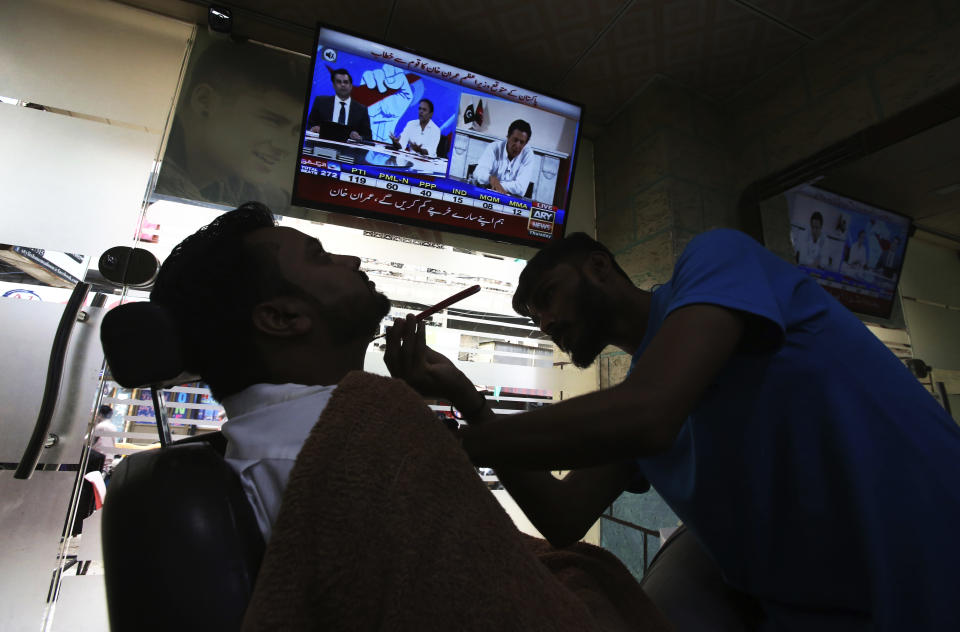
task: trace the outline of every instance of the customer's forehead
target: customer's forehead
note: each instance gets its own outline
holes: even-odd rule
[[[288,227],[264,227],[247,234],[246,245],[269,252],[280,266],[295,265],[309,258],[311,253],[311,249],[321,247],[316,239],[295,229]]]

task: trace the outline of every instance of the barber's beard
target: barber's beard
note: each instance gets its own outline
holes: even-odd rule
[[[612,306],[609,300],[603,292],[581,277],[578,285],[576,307],[576,321],[580,334],[573,340],[569,341],[569,348],[566,350],[575,366],[582,369],[589,367],[607,345],[607,339],[612,328]]]

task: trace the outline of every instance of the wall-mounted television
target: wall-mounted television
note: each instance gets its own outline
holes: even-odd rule
[[[823,287],[854,312],[885,319],[890,317],[911,225],[911,218],[805,184],[785,192],[791,227],[790,237],[797,265],[815,278]]]
[[[319,25],[313,50],[312,75],[303,113],[303,128],[293,190],[294,205],[478,236],[499,241],[541,246],[563,236],[569,217],[569,203],[583,108],[578,105],[403,50]]]

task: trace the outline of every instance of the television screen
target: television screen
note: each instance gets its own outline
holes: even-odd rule
[[[786,192],[791,226],[791,240],[797,265],[816,278],[819,283],[852,311],[881,318],[889,318],[901,269],[910,226],[909,218],[808,185],[802,185]]]
[[[581,118],[580,106],[370,40],[319,26],[314,49],[312,80],[305,103],[303,132],[294,184],[293,202],[297,205],[478,236],[495,240],[539,246],[562,237],[569,217],[569,199]]]

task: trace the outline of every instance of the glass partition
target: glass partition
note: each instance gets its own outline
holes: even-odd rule
[[[105,629],[105,603],[71,598],[56,608],[62,577],[88,574],[97,565],[78,557],[84,511],[77,508],[90,488],[81,477],[92,463],[89,458],[103,366],[98,327],[104,310],[120,302],[123,290],[109,286],[97,273],[96,261],[107,248],[133,244],[194,26],[106,0],[11,0],[0,4],[0,121],[4,141],[0,159],[0,291],[0,344],[5,362],[0,389],[0,476],[3,480],[0,520],[5,536],[0,542],[0,558],[10,564],[0,591],[0,629],[51,630],[55,611],[63,629],[80,620]],[[76,285],[90,279],[94,283],[76,318],[64,318],[64,304]],[[55,338],[66,343],[59,388],[50,379]],[[37,472],[22,455],[34,436],[44,439]],[[44,402],[51,402],[53,414],[45,437],[33,431]],[[98,594],[70,588],[67,594]],[[14,478],[17,468],[30,478]]]

